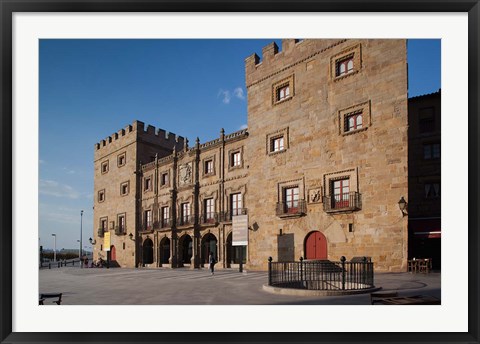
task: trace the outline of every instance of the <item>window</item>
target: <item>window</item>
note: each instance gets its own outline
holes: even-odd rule
[[[205,175],[209,174],[213,174],[213,160],[206,160],[204,164],[204,173]]]
[[[355,130],[360,129],[363,127],[363,116],[361,111],[359,112],[358,112],[346,115],[344,121],[345,121],[344,126],[345,126],[344,131],[347,132]]]
[[[283,136],[281,137],[273,138],[271,141],[271,152],[276,152],[284,150],[284,140]]]
[[[104,202],[105,200],[105,190],[103,189],[99,191],[98,192],[98,202]]]
[[[100,218],[99,228],[97,233],[99,237],[103,237],[105,232],[108,231],[108,218],[106,217],[104,218]]]
[[[347,48],[331,57],[330,61],[331,75],[333,80],[336,81],[342,80],[344,78],[355,74],[361,70],[361,65],[362,61],[361,56],[361,45],[357,43],[357,45]]]
[[[288,84],[284,86],[277,89],[276,102],[281,101],[289,97],[290,95],[290,87]]]
[[[161,226],[162,228],[169,227],[170,225],[170,220],[169,207],[167,206],[165,206],[161,208]]]
[[[299,195],[299,190],[298,186],[294,186],[296,187],[292,187],[286,188],[284,189],[283,200],[284,200],[285,208],[286,213],[296,213],[298,209]]]
[[[214,200],[213,198],[209,198],[204,200],[204,208],[205,212],[204,216],[205,222],[210,223],[215,221],[215,217]]]
[[[336,71],[336,77],[339,77],[345,75],[354,71],[354,56],[353,54],[347,57],[336,61],[336,67],[335,65]]]
[[[151,191],[152,184],[152,180],[151,177],[149,177],[145,179],[144,184],[144,191]]]
[[[189,223],[190,215],[190,204],[188,203],[182,203],[181,206],[181,224]]]
[[[339,110],[339,133],[342,135],[347,135],[354,134],[360,131],[366,130],[371,124],[371,110],[370,112],[371,106],[370,101],[358,104]]]
[[[238,215],[242,215],[242,206],[243,208],[242,199],[242,194],[240,193],[234,193],[236,194],[231,194],[231,215],[234,216]]]
[[[125,246],[125,242],[123,242],[123,250],[125,250],[126,244]]]
[[[350,206],[349,202],[350,188],[349,178],[344,178],[346,179],[341,179],[332,181],[331,191],[332,193],[332,208],[338,209],[339,208],[347,208]]]
[[[102,161],[101,168],[101,173],[104,174],[108,172],[109,168],[109,162],[107,161],[103,162]]]
[[[123,154],[118,155],[117,160],[117,166],[120,167],[124,166],[126,163],[126,153],[121,153]]]
[[[151,210],[146,210],[144,213],[144,230],[149,230],[151,229],[152,221],[152,214]]]
[[[239,152],[235,152],[231,154],[231,166],[233,167],[237,167],[241,166],[241,153]]]
[[[278,104],[290,99],[294,96],[294,76],[292,75],[289,77],[281,80],[272,85],[272,101],[273,105]]]
[[[275,154],[279,153],[284,152],[289,148],[289,141],[288,136],[289,128],[287,127],[268,134],[267,133],[266,140],[266,146],[267,154]]]
[[[169,176],[168,172],[165,172],[161,174],[160,180],[161,186],[167,186],[169,183]]]
[[[121,196],[124,196],[128,194],[129,192],[129,182],[125,182],[120,185],[120,192]]]
[[[419,110],[419,133],[429,133],[434,131],[435,129],[435,119],[434,115],[435,115],[434,109],[433,107],[429,107],[427,108],[423,108]]]
[[[424,151],[424,159],[427,160],[432,159],[436,159],[440,158],[440,143],[435,143],[431,144],[425,144],[423,145]]]
[[[117,218],[117,222],[118,224],[116,234],[124,234],[126,230],[126,221],[125,214],[119,214]]]
[[[438,182],[433,182],[431,183],[425,183],[424,187],[425,189],[425,198],[429,199],[432,198],[436,198],[440,197],[440,183]]]

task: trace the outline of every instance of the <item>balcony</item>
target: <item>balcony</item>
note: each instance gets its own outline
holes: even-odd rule
[[[177,227],[192,226],[194,225],[195,221],[195,217],[192,215],[187,215],[189,216],[184,216],[177,218],[177,223],[176,221]]]
[[[172,220],[168,218],[169,219],[163,219],[158,222],[155,222],[154,224],[154,228],[157,230],[166,230],[171,228],[173,223],[173,221]]]
[[[152,223],[145,223],[147,224],[143,224],[139,231],[139,233],[153,233],[153,227]]]
[[[214,225],[218,224],[219,214],[217,213],[206,213],[201,215],[199,219],[201,225]]]
[[[290,206],[285,202],[278,202],[276,205],[276,214],[277,216],[282,218],[293,217],[298,217],[306,214],[306,204],[305,200],[298,200],[296,206]]]
[[[325,212],[330,213],[350,212],[357,211],[362,209],[361,194],[357,192],[351,192],[341,195],[332,195],[323,197],[323,207]]]
[[[222,222],[232,222],[232,218],[233,216],[242,215],[247,215],[247,208],[241,208],[237,209],[233,209],[232,211],[225,212],[221,212],[219,215],[219,220]]]
[[[126,228],[124,227],[120,227],[116,226],[115,229],[115,234],[118,235],[125,235],[126,233]]]
[[[104,237],[104,232],[106,231],[102,228],[98,228],[97,233],[98,237]]]

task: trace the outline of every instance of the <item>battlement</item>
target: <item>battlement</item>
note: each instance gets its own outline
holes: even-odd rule
[[[245,60],[246,85],[248,87],[254,83],[265,79],[272,75],[276,74],[304,61],[310,59],[316,55],[332,48],[337,45],[346,41],[345,39],[341,40],[337,39],[322,40],[318,39],[307,39],[303,40],[297,39],[282,39],[282,48],[280,51],[277,44],[273,42],[262,48],[262,59],[255,53],[249,56]]]
[[[159,128],[157,130],[154,126],[148,125],[145,131],[145,125],[143,122],[136,120],[130,125],[128,125],[124,128],[95,144],[95,150],[99,150],[113,142],[120,140],[127,137],[134,139],[139,139],[170,148],[183,146],[184,141],[183,137]],[[134,138],[130,137],[135,134]]]

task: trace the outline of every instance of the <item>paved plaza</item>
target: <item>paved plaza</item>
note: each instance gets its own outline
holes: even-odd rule
[[[293,304],[302,305],[310,304],[315,305],[365,305],[370,303],[369,294],[341,296],[297,296],[273,294],[262,289],[263,285],[267,284],[268,272],[247,271],[243,273],[228,269],[216,271],[213,277],[207,269],[196,269],[192,270],[184,268],[174,269],[108,269],[69,267],[52,269],[40,269],[39,274],[39,293],[63,293],[62,304],[67,305],[207,305],[270,305],[274,304],[283,305]],[[375,278],[375,285],[385,291],[396,289],[401,297],[419,294],[441,298],[440,273],[421,274],[401,273],[376,273]]]

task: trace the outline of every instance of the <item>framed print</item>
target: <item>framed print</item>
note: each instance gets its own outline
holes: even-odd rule
[[[151,1],[29,2],[1,0],[1,157],[2,165],[0,335],[1,343],[40,342],[260,342],[426,342],[478,343],[478,81],[478,1],[436,1],[419,3],[323,1],[293,3],[231,1],[227,3]],[[433,85],[416,91],[416,80]]]

